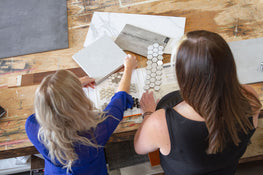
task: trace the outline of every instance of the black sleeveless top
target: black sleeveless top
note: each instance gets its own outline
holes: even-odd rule
[[[157,106],[157,109],[165,108],[166,112],[166,117],[168,129],[170,137],[171,145],[171,149],[170,153],[166,156],[160,153],[160,157],[161,165],[166,175],[230,175],[234,175],[236,170],[237,165],[240,158],[244,153],[246,149],[251,137],[256,129],[251,130],[249,134],[239,133],[239,137],[241,141],[240,146],[235,146],[232,142],[228,144],[224,151],[216,154],[206,154],[206,150],[208,146],[208,131],[206,127],[205,122],[196,121],[188,119],[182,116],[173,109],[173,105],[174,106],[182,101],[179,91],[175,91],[167,95],[161,99]],[[249,120],[253,123],[252,116]]]

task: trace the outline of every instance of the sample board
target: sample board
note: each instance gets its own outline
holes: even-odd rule
[[[148,53],[147,50],[148,46],[157,43],[165,48],[170,39],[169,37],[158,34],[132,25],[126,24],[124,28],[118,36],[115,42],[118,46],[124,50],[131,51],[140,55],[147,57]]]
[[[263,38],[255,38],[257,39],[252,39],[239,41],[231,42],[228,43],[234,56],[236,64],[238,77],[240,82],[243,84],[255,83],[259,82],[263,82]]]
[[[27,74],[26,74],[11,76],[8,80],[8,88],[24,86],[36,85],[40,84],[43,79],[47,76],[56,72],[56,70],[52,71],[42,72]],[[74,68],[66,69],[72,72],[78,77],[82,77],[87,75],[79,66],[78,68]]]
[[[110,101],[111,97],[113,96],[117,89],[122,75],[122,72],[117,72],[98,85],[96,85],[95,89],[89,88],[83,88],[83,89],[89,98],[93,101],[95,105],[98,109],[103,110]],[[154,96],[156,100],[159,99],[168,93],[179,89],[176,78],[174,69],[170,66],[170,62],[162,65],[163,67],[162,72],[162,84],[160,85],[160,89],[157,91],[152,91],[154,92]],[[135,102],[139,101],[143,93],[144,91],[145,93],[144,86],[144,82],[146,79],[147,73],[147,68],[141,68],[133,70],[133,71],[131,79],[130,94],[135,100]],[[129,109],[124,112],[124,116],[126,117],[135,115],[139,115],[141,114],[141,110],[136,104],[133,109]],[[138,118],[138,122],[140,123],[142,119]],[[150,91],[153,90],[152,88]]]
[[[46,51],[65,48],[68,48],[68,37],[67,14],[67,1],[65,0],[1,0],[0,5],[0,58],[15,56],[33,53]]]
[[[118,70],[123,67],[124,60],[126,56],[126,53],[122,51],[122,49],[117,46],[112,39],[107,36],[108,35],[104,35],[98,39],[88,46],[89,47],[84,48],[72,56],[73,58],[86,73],[91,77],[95,78],[96,80],[96,84],[100,83],[104,78],[110,75]]]
[[[171,40],[164,50],[164,54],[165,53],[171,54],[173,48],[180,39],[184,35],[185,23],[186,18],[184,17],[161,16],[155,15],[150,15],[130,14],[120,13],[98,12],[94,12],[93,15],[89,30],[88,31],[84,45],[86,47],[97,39],[101,36],[106,34],[110,37],[115,41],[118,36],[121,32],[125,25],[128,24],[150,31],[159,34],[169,37]]]

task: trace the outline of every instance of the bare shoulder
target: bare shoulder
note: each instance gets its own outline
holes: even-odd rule
[[[151,122],[151,123],[155,125],[153,126],[159,126],[159,127],[163,126],[162,123],[165,122],[166,122],[165,114],[165,110],[164,109],[160,109],[158,110],[153,113],[152,114],[147,121]]]
[[[150,132],[156,136],[155,139],[158,139],[158,136],[166,130],[167,130],[167,126],[165,114],[165,110],[164,109],[160,109],[156,111],[149,116],[144,123],[144,125]]]
[[[155,111],[149,118],[150,125],[152,126],[154,127],[152,127],[154,131],[153,131],[156,135],[158,138],[158,134],[159,135],[161,139],[158,140],[162,140],[164,136],[163,134],[165,133],[168,134],[167,132],[168,130],[166,118],[165,111],[164,109],[160,109],[160,110]]]
[[[166,119],[165,111],[164,109],[160,109],[153,113],[151,122],[153,122],[152,126],[153,125],[155,130],[153,131],[155,136],[155,141],[157,146],[160,150],[160,152],[164,155],[168,155],[170,151],[171,148],[170,139],[167,122]]]
[[[141,125],[137,131],[134,138],[134,146],[136,153],[141,154],[146,154],[150,152],[154,151],[161,147],[163,143],[162,138],[163,138],[165,134],[163,133],[164,129],[162,122],[163,123],[164,123],[163,119],[165,114],[164,110],[158,110],[153,113],[149,116],[146,116]]]

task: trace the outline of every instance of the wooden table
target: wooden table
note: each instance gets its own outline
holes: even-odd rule
[[[228,42],[254,38],[263,37],[263,3],[255,0],[230,0],[212,1],[202,0],[188,1],[166,0],[102,0],[98,1],[90,0],[68,0],[68,20],[69,42],[69,48],[60,50],[2,59],[0,61],[0,98],[0,105],[4,107],[7,111],[7,115],[0,119],[0,159],[5,158],[32,154],[37,152],[34,147],[28,139],[24,129],[24,125],[27,117],[33,113],[33,106],[34,92],[37,86],[28,86],[13,88],[8,88],[7,83],[10,77],[23,74],[34,73],[63,69],[75,68],[79,66],[72,60],[72,55],[83,48],[83,44],[88,31],[93,12],[96,11],[115,12],[171,16],[186,17],[186,23],[185,32],[189,31],[201,29],[209,30],[221,34]],[[247,161],[259,159],[263,159],[263,119],[259,119],[259,127],[253,137],[252,142],[241,161]],[[128,123],[122,123],[110,139],[109,142],[115,142],[132,139],[139,124]],[[256,89],[260,96],[261,101],[263,104],[263,83],[260,83],[251,85]],[[145,65],[146,59],[140,56],[137,56],[140,65]]]

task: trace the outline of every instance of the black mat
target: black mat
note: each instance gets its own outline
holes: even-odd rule
[[[137,155],[134,149],[133,140],[130,141],[127,141],[115,143],[107,143],[105,147],[106,159],[107,162],[109,166],[109,170],[112,170],[125,167],[130,166],[148,161],[149,161],[148,155]]]
[[[68,47],[68,37],[67,14],[67,0],[1,0],[0,5],[0,58],[22,55],[26,54],[66,48]]]

